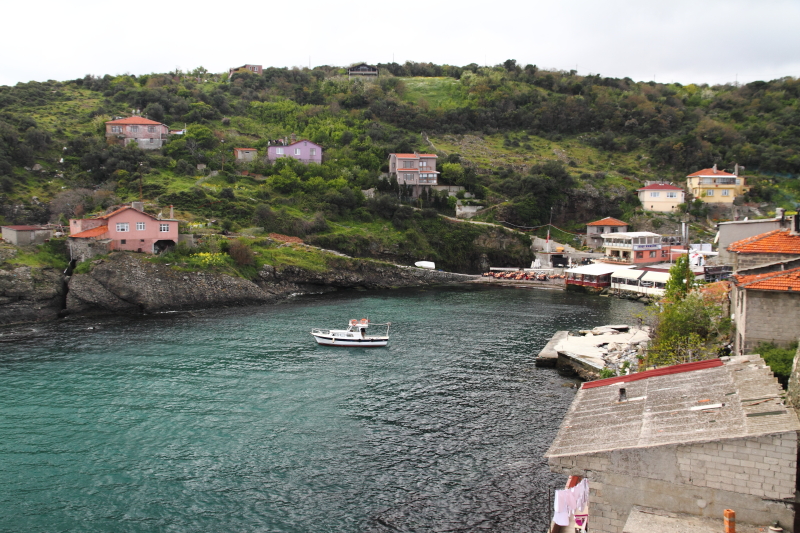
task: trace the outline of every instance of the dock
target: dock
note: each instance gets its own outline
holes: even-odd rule
[[[540,352],[535,360],[535,366],[540,367],[556,367],[558,356],[558,352],[556,349],[557,345],[562,341],[566,339],[569,333],[568,331],[557,331],[555,334]]]

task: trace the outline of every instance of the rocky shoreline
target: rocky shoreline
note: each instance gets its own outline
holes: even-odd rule
[[[475,276],[407,267],[374,261],[340,257],[329,260],[329,270],[314,271],[293,266],[276,267],[265,265],[254,280],[203,272],[183,272],[161,264],[152,263],[133,253],[116,252],[96,262],[90,273],[66,276],[54,269],[36,269],[20,267],[10,271],[0,271],[0,325],[47,321],[66,316],[127,315],[221,307],[272,304],[294,295],[326,292],[341,289],[380,289],[463,282],[473,280]]]

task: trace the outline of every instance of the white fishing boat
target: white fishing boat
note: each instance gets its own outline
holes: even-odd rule
[[[380,324],[371,324],[368,319],[351,319],[347,329],[338,330],[334,329],[323,329],[315,328],[311,330],[311,334],[320,345],[351,347],[380,347],[388,345],[390,323]],[[371,326],[386,326],[386,330],[384,335],[367,335],[366,329]]]

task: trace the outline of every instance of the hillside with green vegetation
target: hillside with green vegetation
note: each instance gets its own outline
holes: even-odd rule
[[[628,219],[642,216],[635,190],[647,180],[681,182],[688,173],[716,164],[726,170],[742,164],[752,189],[744,201],[761,205],[765,215],[777,205],[794,211],[800,199],[800,81],[790,78],[732,86],[661,84],[543,70],[511,61],[492,67],[439,65],[416,63],[378,65],[382,73],[377,81],[348,80],[342,68],[265,69],[263,74],[214,75],[201,68],[191,72],[93,77],[0,87],[0,224],[61,222],[142,198],[150,210],[172,207],[189,228],[209,227],[252,234],[275,232],[300,237],[310,243],[355,255],[409,262],[429,258],[446,268],[476,271],[482,262],[525,264],[525,236],[480,226],[448,221],[437,215],[453,215],[456,198],[440,192],[412,200],[409,190],[386,178],[388,153],[421,151],[439,154],[440,183],[463,186],[475,202],[488,208],[477,219],[531,228],[547,223],[552,212],[554,222],[569,230],[580,230],[586,222],[608,215]],[[173,136],[163,149],[149,151],[106,144],[104,122],[137,112],[187,133]],[[263,163],[268,143],[294,135],[323,145],[324,163],[304,165],[290,159]],[[233,147],[258,148],[260,160],[244,165],[233,161]],[[689,206],[687,217],[704,223],[705,212]],[[503,248],[494,245],[504,240],[518,244]],[[374,188],[374,199],[361,193]]]

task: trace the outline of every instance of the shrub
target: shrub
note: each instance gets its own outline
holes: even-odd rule
[[[761,343],[752,351],[761,355],[767,364],[783,386],[787,387],[792,368],[794,358],[799,344],[796,341],[787,348],[781,348],[772,343]]]
[[[255,264],[255,257],[252,250],[247,245],[247,244],[240,240],[235,240],[230,242],[228,253],[231,257],[237,266],[251,266]]]

